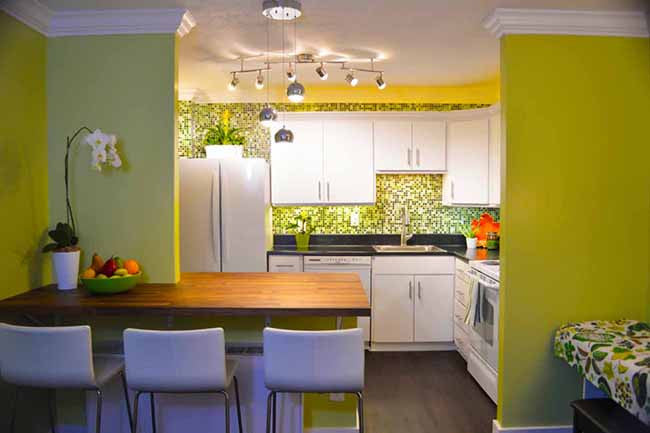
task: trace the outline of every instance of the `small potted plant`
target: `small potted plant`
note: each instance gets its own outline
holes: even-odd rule
[[[53,263],[58,287],[61,290],[68,290],[77,288],[78,275],[79,271],[80,249],[77,245],[78,239],[72,227],[66,223],[58,223],[55,229],[48,232],[49,236],[54,242],[48,244],[43,248],[43,252],[52,252]]]
[[[203,143],[207,158],[241,158],[243,154],[243,145],[245,140],[241,133],[241,129],[232,127],[230,123],[230,113],[227,109],[223,113],[218,123],[214,126],[207,129],[204,134]]]
[[[309,245],[310,235],[313,230],[311,222],[311,218],[306,211],[301,211],[297,213],[297,214],[293,223],[291,223],[288,227],[289,230],[294,230],[295,234],[296,248],[300,250],[304,250],[308,249]]]
[[[461,229],[461,233],[465,236],[466,240],[466,244],[468,249],[477,249],[477,232],[475,228],[470,224]]]

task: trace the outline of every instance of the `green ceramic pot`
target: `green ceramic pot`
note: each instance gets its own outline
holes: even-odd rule
[[[310,238],[310,234],[295,234],[296,246],[297,250],[304,250],[308,249],[309,245]]]

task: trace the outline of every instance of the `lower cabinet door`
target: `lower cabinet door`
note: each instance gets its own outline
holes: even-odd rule
[[[413,342],[413,301],[415,290],[413,276],[409,275],[376,275],[373,280],[372,291],[372,341],[383,343]]]
[[[430,276],[415,276],[414,283],[414,310],[415,318],[414,342],[453,342],[453,329],[454,275],[432,275]]]

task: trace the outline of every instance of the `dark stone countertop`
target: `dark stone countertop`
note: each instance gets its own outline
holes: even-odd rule
[[[467,249],[464,244],[464,238],[460,235],[436,234],[417,234],[407,244],[412,245],[435,245],[446,251],[442,252],[376,252],[371,245],[399,245],[399,235],[312,235],[308,249],[296,249],[293,235],[274,235],[274,247],[268,251],[268,255],[310,255],[365,256],[394,255],[404,256],[425,255],[429,256],[440,255],[445,256],[452,255],[465,261],[482,260],[499,260],[499,250],[473,249]]]

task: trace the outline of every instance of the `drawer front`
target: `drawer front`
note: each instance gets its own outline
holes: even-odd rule
[[[414,275],[419,274],[423,275],[442,274],[454,274],[454,258],[449,256],[384,256],[380,257],[374,256],[372,265],[374,274],[395,274]]]
[[[269,272],[302,272],[302,256],[290,256],[270,255],[269,258]]]
[[[463,331],[467,332],[467,326],[464,322],[466,315],[467,311],[467,307],[463,305],[458,302],[454,302],[454,320],[455,326],[460,327]]]
[[[454,284],[454,289],[455,291],[454,296],[455,300],[465,306],[469,305],[470,296],[469,292],[470,288],[470,284],[460,279],[456,276]]]

